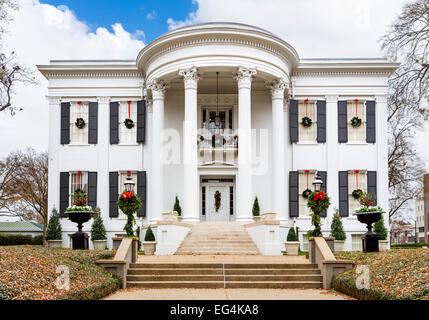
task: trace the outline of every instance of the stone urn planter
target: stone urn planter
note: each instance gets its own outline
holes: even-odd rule
[[[107,246],[107,240],[92,240],[93,244],[94,250],[105,250]]]
[[[345,241],[343,240],[334,240],[334,250],[335,252],[340,251],[344,251],[344,245]]]
[[[156,241],[144,241],[142,242],[144,249],[145,256],[146,255],[154,255],[156,248]]]
[[[276,213],[272,212],[266,212],[261,215],[261,220],[275,220],[276,218]]]
[[[384,212],[382,211],[371,211],[369,212],[362,212],[354,213],[357,217],[358,221],[362,223],[367,224],[367,231],[362,238],[362,242],[363,252],[379,252],[379,238],[377,234],[372,231],[372,225],[379,220]]]
[[[253,216],[254,223],[255,222],[257,222],[261,220],[261,216]]]
[[[170,211],[172,212],[166,212],[162,213],[163,220],[178,221],[179,213],[175,211]]]
[[[379,245],[379,250],[389,250],[389,244],[388,240],[380,240],[378,241]]]
[[[73,249],[84,250],[88,250],[89,248],[88,234],[82,231],[83,225],[85,223],[89,221],[92,217],[94,213],[93,211],[68,211],[69,219],[70,220],[78,224],[78,231],[72,235],[73,243]]]
[[[48,246],[50,248],[61,248],[62,246],[62,240],[47,240]]]
[[[285,242],[285,246],[287,255],[296,256],[298,255],[300,243],[298,240],[297,242],[293,241],[295,242]]]

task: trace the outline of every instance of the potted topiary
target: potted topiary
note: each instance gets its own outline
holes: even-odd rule
[[[176,196],[173,210],[175,212],[177,212],[178,216],[177,218],[180,222],[182,219],[181,215],[182,211],[179,200],[177,194]]]
[[[91,228],[91,239],[93,243],[94,250],[105,250],[107,245],[107,240],[105,227],[100,213],[100,208],[96,207],[94,216],[94,220],[92,225]]]
[[[384,219],[382,214],[381,217],[374,225],[374,232],[378,235],[379,239],[379,250],[388,250],[389,248],[388,239],[387,241],[388,232],[384,224]]]
[[[51,216],[48,223],[46,234],[46,238],[48,245],[48,247],[55,248],[62,247],[62,231],[60,221],[60,216],[58,212],[55,208],[53,208]]]
[[[291,255],[295,256],[298,255],[299,249],[300,244],[298,236],[298,233],[293,227],[289,229],[287,236],[287,241],[285,244],[286,251],[287,255]]]
[[[256,196],[254,201],[252,210],[253,218],[255,222],[260,220],[260,211],[259,202],[257,196]]]
[[[343,251],[344,249],[344,243],[346,239],[346,235],[343,229],[343,225],[337,209],[336,208],[331,225],[331,237],[335,237],[334,246],[334,251]]]
[[[156,243],[154,234],[152,230],[149,225],[149,228],[147,229],[143,243],[143,244],[145,255],[154,255],[154,253],[156,249]]]

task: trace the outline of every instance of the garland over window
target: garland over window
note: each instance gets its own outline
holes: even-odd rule
[[[358,117],[358,104],[359,100],[357,99],[354,100],[356,104],[356,116],[351,119],[351,125],[354,127],[358,127],[362,124],[362,120]]]
[[[134,121],[131,119],[130,110],[131,101],[127,101],[128,105],[128,119],[127,117],[124,121],[124,126],[125,124],[126,128],[131,129],[135,126]]]
[[[302,118],[302,120],[301,124],[305,127],[310,127],[312,124],[312,119],[308,117],[308,103],[309,99],[305,99],[306,112],[306,116]]]
[[[218,191],[216,191],[214,196],[215,200],[215,206],[216,212],[218,212],[220,207],[221,201],[221,193]]]

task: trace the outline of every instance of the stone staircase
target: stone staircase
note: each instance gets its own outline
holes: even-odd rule
[[[245,227],[235,222],[201,222],[194,225],[180,246],[175,255],[256,255],[260,254],[257,247],[245,229]]]
[[[127,278],[127,287],[152,288],[322,288],[322,275],[316,264],[304,263],[295,264],[243,263],[134,263],[129,266]]]

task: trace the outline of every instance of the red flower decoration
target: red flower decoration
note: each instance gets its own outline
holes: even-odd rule
[[[318,192],[320,193],[316,192],[314,196],[314,200],[317,201],[318,199],[325,200],[325,193],[322,191]]]
[[[80,104],[78,105],[82,104],[82,101],[78,101],[77,104]]]

